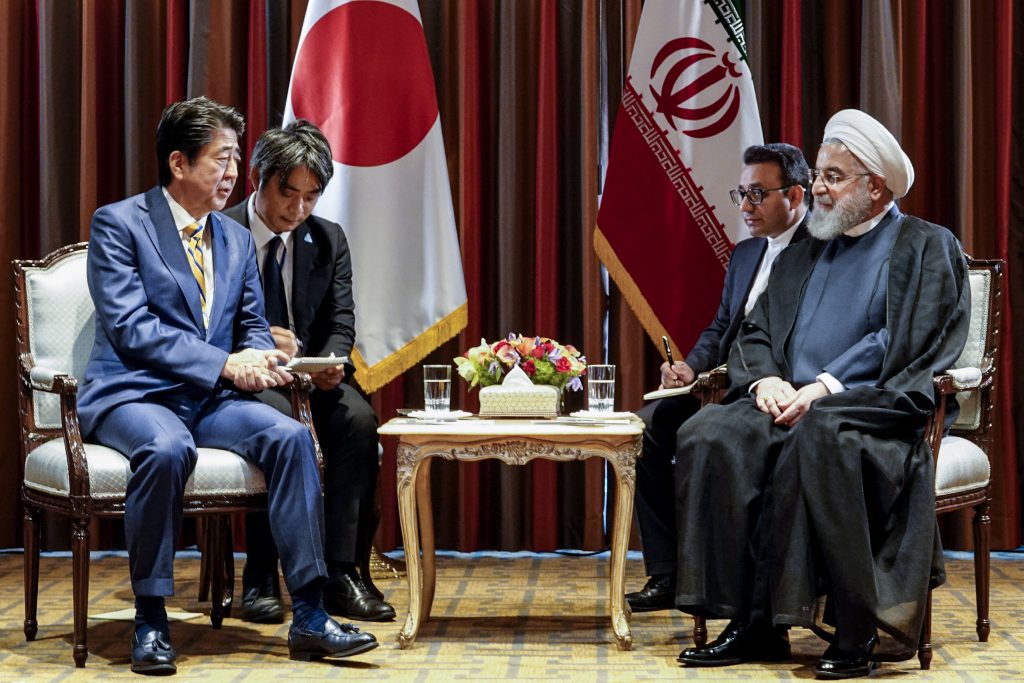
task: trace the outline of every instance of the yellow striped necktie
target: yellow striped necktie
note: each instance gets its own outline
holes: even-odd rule
[[[191,270],[198,284],[200,292],[200,301],[203,312],[206,313],[206,293],[204,263],[203,240],[204,227],[195,222],[183,228],[189,240],[187,251],[188,259]]]

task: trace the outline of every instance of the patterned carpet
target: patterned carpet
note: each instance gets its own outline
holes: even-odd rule
[[[813,666],[825,646],[808,631],[793,630],[794,661],[776,665],[749,664],[720,669],[683,669],[673,660],[688,640],[693,621],[678,613],[636,614],[631,621],[635,649],[622,653],[615,648],[606,614],[607,556],[566,557],[558,555],[510,554],[478,556],[447,554],[439,558],[437,593],[433,618],[422,626],[413,649],[401,651],[395,644],[400,622],[368,626],[383,643],[378,649],[341,663],[297,663],[287,659],[286,626],[257,626],[227,618],[221,631],[210,629],[207,604],[197,603],[198,561],[194,553],[186,553],[176,563],[178,595],[170,601],[170,608],[205,612],[202,618],[173,624],[171,633],[180,658],[178,680],[247,683],[295,678],[301,680],[382,680],[411,681],[490,680],[631,681],[667,679],[736,680],[780,680],[813,679]],[[35,643],[23,639],[22,555],[16,552],[0,554],[0,681],[141,680],[128,669],[129,622],[89,620],[90,657],[84,670],[74,670],[71,654],[71,586],[69,557],[44,557],[40,577],[39,633]],[[935,654],[931,672],[919,672],[916,661],[885,665],[870,678],[973,681],[1017,679],[1024,667],[1024,554],[994,554],[992,578],[992,635],[987,645],[976,642],[972,565],[969,555],[951,552],[948,567],[950,581],[935,594]],[[131,607],[125,555],[105,554],[92,557],[90,615]],[[403,618],[407,603],[405,579],[379,582]],[[642,563],[631,553],[626,584],[631,590],[643,584]],[[711,621],[708,629],[715,635],[723,624]]]

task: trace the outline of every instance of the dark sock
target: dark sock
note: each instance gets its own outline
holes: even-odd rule
[[[323,579],[318,579],[291,593],[293,614],[293,626],[300,629],[319,631],[323,630],[329,617],[323,607],[322,602],[322,595]]]
[[[328,562],[328,572],[330,581],[335,581],[339,579],[343,576],[347,576],[358,577],[358,574],[355,563],[347,562]]]
[[[135,631],[140,637],[146,634],[150,630],[157,630],[169,637],[169,625],[163,596],[136,596],[135,603],[136,608],[135,625]]]

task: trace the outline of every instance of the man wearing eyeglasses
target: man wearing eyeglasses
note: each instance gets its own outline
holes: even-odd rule
[[[800,150],[783,142],[752,146],[745,150],[739,186],[728,194],[741,212],[753,238],[737,243],[730,260],[718,311],[684,361],[663,364],[661,370],[661,388],[683,386],[692,382],[697,374],[723,364],[740,324],[768,283],[768,276],[775,259],[789,244],[806,236],[809,173],[807,164]],[[673,608],[675,604],[676,562],[677,546],[672,462],[676,454],[676,434],[682,424],[701,408],[697,397],[684,395],[665,398],[646,406],[637,413],[645,422],[644,455],[637,463],[636,508],[643,546],[648,581],[640,591],[627,594],[626,598],[633,612],[646,612]]]
[[[731,620],[719,637],[707,646],[683,650],[678,660],[689,666],[717,666],[749,661],[778,661],[790,657],[787,625],[806,626],[831,641],[814,670],[819,678],[842,679],[868,675],[877,662],[912,658],[919,642],[929,587],[942,582],[942,565],[935,520],[932,455],[922,433],[934,407],[933,375],[954,365],[966,341],[970,305],[966,263],[959,243],[949,230],[901,213],[893,202],[906,194],[914,179],[913,166],[891,133],[864,112],[844,109],[829,120],[813,174],[814,211],[808,224],[812,237],[780,254],[764,294],[743,322],[727,363],[732,388],[724,403],[703,409],[679,430],[675,478],[680,567],[675,604],[688,613]]]

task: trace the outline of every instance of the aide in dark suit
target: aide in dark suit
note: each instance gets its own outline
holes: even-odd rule
[[[750,146],[744,153],[744,167],[738,188],[730,193],[735,204],[740,207],[753,238],[737,243],[728,265],[720,305],[714,318],[685,359],[671,367],[666,363],[661,367],[663,389],[692,383],[698,373],[712,369],[725,362],[741,322],[765,287],[774,258],[789,244],[805,237],[809,179],[808,165],[799,149],[784,143]],[[654,611],[674,607],[677,558],[677,543],[672,460],[676,457],[676,433],[685,422],[700,409],[700,400],[685,394],[656,401],[637,411],[646,424],[643,457],[637,460],[636,508],[649,581],[641,591],[627,594],[626,598],[633,612]]]
[[[124,511],[132,588],[136,596],[136,623],[132,638],[131,670],[146,674],[174,674],[176,655],[171,645],[164,596],[173,594],[173,548],[180,527],[184,486],[196,463],[198,446],[228,449],[258,464],[267,479],[271,527],[280,544],[286,579],[293,601],[294,620],[288,634],[291,658],[306,659],[354,654],[377,646],[376,638],[330,620],[320,604],[326,569],[322,548],[323,516],[319,476],[311,434],[300,424],[252,398],[252,393],[292,381],[277,365],[287,357],[276,349],[265,319],[252,238],[247,230],[215,212],[223,207],[237,178],[238,138],[245,126],[238,111],[202,97],[168,106],[156,130],[161,187],[97,210],[92,221],[86,274],[96,309],[96,338],[77,403],[84,436],[122,452],[131,462]]]
[[[347,240],[339,225],[310,214],[333,173],[330,144],[317,127],[301,118],[282,129],[266,131],[256,143],[251,161],[250,179],[256,191],[245,201],[225,213],[252,231],[267,302],[267,316],[278,349],[290,356],[348,356],[354,347],[355,325],[351,262]],[[369,552],[375,525],[373,508],[378,470],[377,420],[370,406],[354,388],[343,382],[347,367],[341,365],[312,375],[316,388],[310,397],[314,423],[325,455],[325,551],[329,577],[324,593],[325,608],[332,614],[370,621],[394,620],[394,608],[367,589],[355,566]],[[277,581],[277,553],[267,529],[266,515],[255,513],[247,516],[247,561],[244,573],[243,619],[263,623],[281,622],[284,613]],[[260,393],[258,399],[290,414],[290,403],[282,392],[271,390]]]

